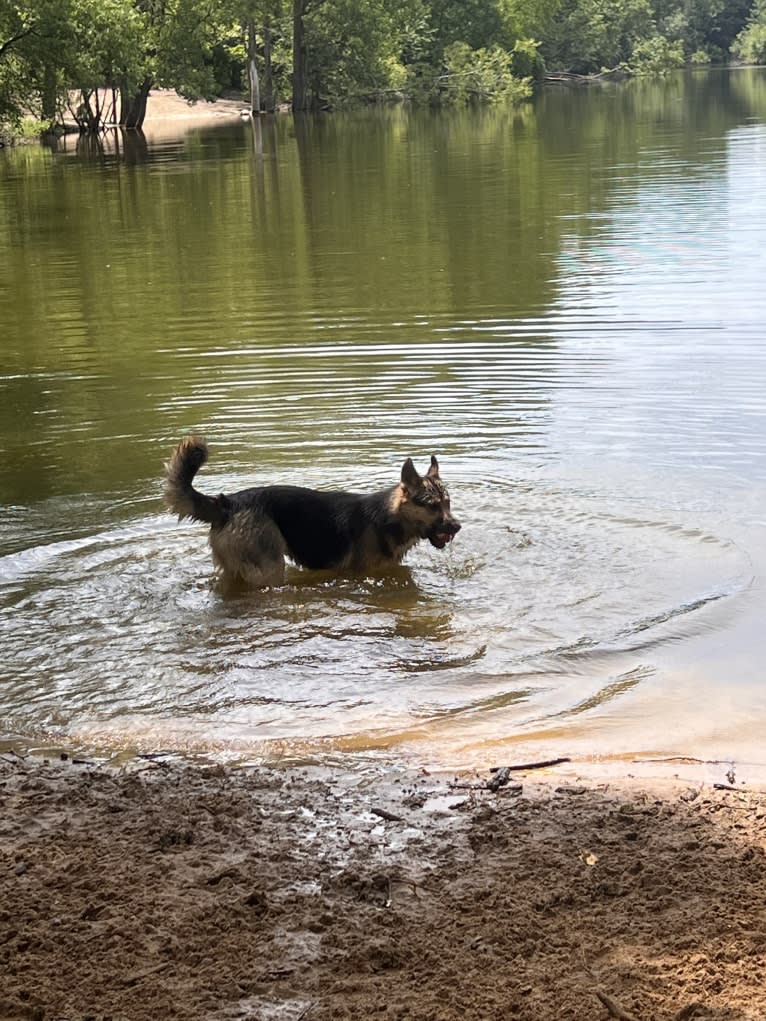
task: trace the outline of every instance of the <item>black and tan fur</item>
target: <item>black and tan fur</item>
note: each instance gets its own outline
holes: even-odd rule
[[[420,476],[409,458],[404,463],[398,484],[368,495],[339,491],[324,491],[286,485],[251,488],[211,497],[196,490],[191,482],[207,460],[207,443],[202,437],[190,436],[182,440],[166,465],[165,503],[180,519],[189,518],[210,524],[210,543],[214,563],[225,580],[259,586],[283,584],[286,557],[302,567],[340,571],[374,571],[400,563],[405,554],[419,541],[427,538],[435,548],[445,548],[462,526],[451,514],[449,496],[440,478],[438,462],[433,455],[426,476]]]

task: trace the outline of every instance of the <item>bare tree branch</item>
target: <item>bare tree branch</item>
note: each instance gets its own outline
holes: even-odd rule
[[[22,39],[34,33],[35,29],[35,25],[33,24],[21,30],[15,35],[0,45],[0,60],[9,48]]]

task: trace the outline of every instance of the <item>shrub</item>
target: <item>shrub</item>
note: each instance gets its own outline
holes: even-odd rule
[[[683,45],[680,40],[672,41],[658,35],[635,44],[630,60],[623,65],[624,69],[636,75],[657,75],[664,74],[684,66],[684,58]]]
[[[473,49],[465,43],[457,42],[445,48],[444,55],[446,73],[440,76],[440,93],[443,100],[456,103],[471,101],[490,101],[503,98],[517,101],[528,97],[531,91],[529,80],[516,78],[512,73],[511,54],[499,47]]]
[[[766,23],[755,22],[743,29],[736,38],[731,48],[732,53],[740,60],[748,64],[766,64]]]
[[[532,39],[517,39],[511,53],[511,60],[510,65],[513,75],[518,78],[530,78],[536,81],[541,81],[545,74],[545,63],[539,51],[540,43]]]

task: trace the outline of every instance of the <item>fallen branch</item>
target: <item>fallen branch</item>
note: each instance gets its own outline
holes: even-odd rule
[[[600,989],[595,989],[594,992],[596,996],[607,1010],[611,1016],[621,1021],[638,1021],[634,1015],[628,1013],[616,1000]]]
[[[561,757],[553,759],[501,767],[495,766],[490,768],[489,772],[496,773],[501,770],[516,771],[524,771],[545,768],[569,762],[572,760],[568,757]]]

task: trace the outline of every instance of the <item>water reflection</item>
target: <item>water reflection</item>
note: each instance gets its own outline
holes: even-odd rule
[[[760,326],[766,312],[762,285],[764,73],[755,71],[544,95],[534,107],[439,115],[400,108],[314,119],[271,118],[95,154],[15,152],[0,167],[0,315],[6,329],[0,407],[0,489],[6,508],[0,544],[0,599],[5,657],[0,713],[5,730],[102,744],[243,750],[409,749],[427,756],[482,757],[486,742],[541,742],[547,751],[710,750],[755,734],[766,707],[754,664],[761,654],[762,500],[766,466]],[[158,516],[160,466],[177,439],[191,429],[209,434],[213,456],[202,486],[212,492],[277,481],[365,490],[392,483],[404,458],[438,454],[464,528],[450,552],[419,551],[396,579],[331,579],[294,571],[284,589],[232,598],[213,589],[203,530]]]

